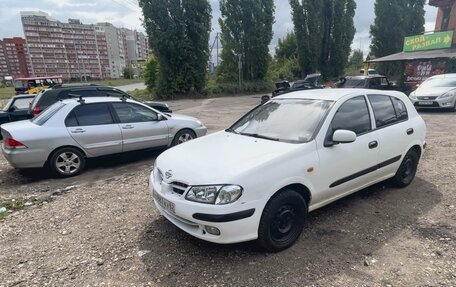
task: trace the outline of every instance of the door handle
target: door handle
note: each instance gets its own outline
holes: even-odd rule
[[[378,146],[378,142],[377,141],[373,141],[368,144],[369,149],[373,149],[377,147]]]
[[[408,130],[407,128],[407,135],[412,135],[414,133],[414,129],[413,128],[409,128]]]
[[[133,129],[134,127],[130,125],[125,125],[127,126],[122,126],[122,129]]]
[[[75,129],[70,132],[72,133],[83,133],[87,130],[85,130],[81,128],[77,128],[79,129]]]

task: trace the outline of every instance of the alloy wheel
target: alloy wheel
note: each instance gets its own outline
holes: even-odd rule
[[[76,154],[71,152],[64,152],[57,157],[55,165],[59,172],[63,174],[69,175],[78,172],[81,166],[81,161],[80,157]]]

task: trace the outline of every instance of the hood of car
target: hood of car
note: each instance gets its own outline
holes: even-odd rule
[[[156,162],[157,166],[165,176],[164,180],[167,182],[177,181],[193,185],[216,184],[236,184],[233,180],[245,172],[263,165],[278,158],[292,150],[297,148],[301,145],[273,141],[245,136],[223,131],[214,134],[190,141],[167,150],[158,157]]]
[[[415,95],[419,97],[437,97],[442,95],[450,91],[455,89],[455,87],[433,87],[429,88],[419,88],[415,91]]]

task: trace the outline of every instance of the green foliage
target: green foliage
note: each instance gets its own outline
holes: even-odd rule
[[[295,33],[287,33],[287,34],[283,39],[279,39],[277,47],[275,49],[275,59],[280,62],[281,61],[285,61],[290,59],[291,58],[297,58],[298,56],[298,50],[296,37]]]
[[[214,81],[209,81],[207,88],[207,93],[210,95],[226,95],[243,93],[248,94],[258,93],[262,92],[266,92],[270,93],[273,89],[273,85],[270,81],[260,80],[258,81],[243,81],[240,86],[238,83],[222,83]]]
[[[292,10],[293,21],[295,29],[297,44],[299,65],[303,74],[308,74],[320,71],[324,78],[335,78],[342,74],[347,64],[348,57],[351,50],[350,46],[353,40],[355,32],[353,18],[355,13],[356,5],[355,0],[289,0]]]
[[[157,82],[157,77],[159,68],[157,58],[153,55],[151,55],[148,59],[145,64],[145,69],[144,67],[143,75],[145,83],[149,90],[153,90],[156,86]]]
[[[123,75],[124,79],[131,79],[133,78],[134,72],[133,68],[129,67],[125,67],[123,70]]]
[[[265,79],[267,75],[269,58],[269,50],[268,46],[272,39],[272,25],[274,21],[274,0],[258,0],[254,1],[234,0],[220,0],[221,17],[219,20],[221,31],[221,40],[223,47],[221,54],[221,62],[217,70],[216,76],[218,82],[237,82],[239,71],[239,56],[241,59],[241,74],[242,80],[249,81],[255,81]]]
[[[207,61],[209,57],[209,34],[211,27],[211,6],[207,0],[140,0],[139,3],[142,8],[144,16],[144,22],[149,38],[150,45],[156,57],[160,68],[157,74],[157,95],[162,98],[167,98],[175,94],[180,94],[187,93],[191,91],[202,92],[206,84],[207,78]]]
[[[273,60],[270,66],[270,78],[275,81],[282,80],[287,80],[292,81],[298,79],[302,77],[300,68],[298,60],[296,56],[281,60]]]
[[[364,66],[364,55],[362,50],[356,49],[358,50],[354,50],[352,54],[349,58],[348,65],[346,70],[346,74],[351,75],[355,75],[359,74],[360,68],[361,70]]]
[[[370,32],[372,40],[371,47],[371,54],[377,58],[396,53],[401,52],[403,48],[404,37],[424,33],[425,13],[424,7],[426,0],[376,0],[375,5],[375,19],[370,28]],[[397,77],[403,74],[403,65],[400,63],[380,63],[378,66],[379,73]]]

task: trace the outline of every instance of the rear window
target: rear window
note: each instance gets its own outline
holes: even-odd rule
[[[32,120],[33,123],[40,126],[47,122],[48,120],[62,108],[66,105],[64,103],[59,102],[52,105],[46,109],[44,111],[34,118]]]
[[[55,90],[48,90],[44,92],[37,95],[36,98],[33,103],[35,107],[45,108],[53,104],[58,101],[58,92]]]
[[[366,81],[363,79],[347,79],[343,86],[345,87],[343,88],[359,88],[364,87]]]

